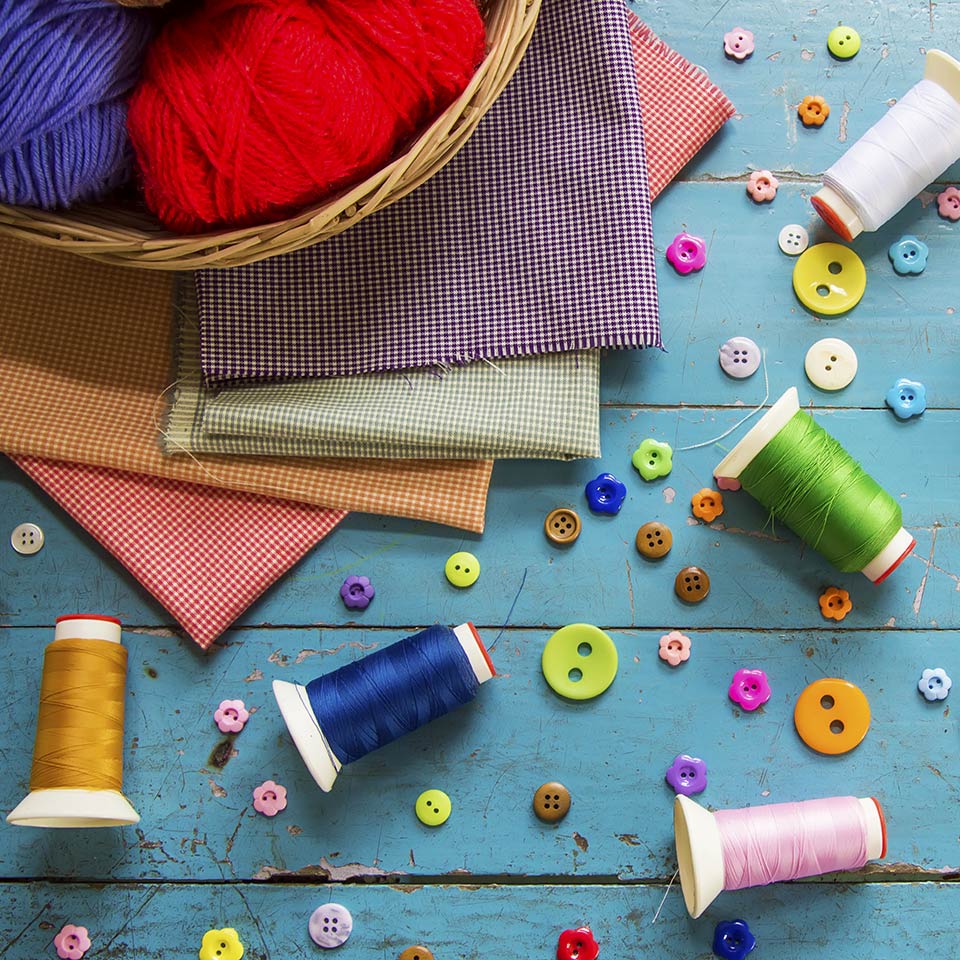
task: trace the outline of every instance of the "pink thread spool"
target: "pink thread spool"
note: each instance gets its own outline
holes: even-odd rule
[[[675,838],[681,884],[686,907],[693,918],[699,917],[723,890],[737,890],[789,880],[861,868],[868,861],[886,856],[886,826],[880,803],[874,798],[839,797],[711,812],[683,795],[676,797],[674,812]]]

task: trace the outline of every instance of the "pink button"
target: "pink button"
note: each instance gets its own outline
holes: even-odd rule
[[[249,714],[242,700],[222,700],[214,715],[214,719],[221,732],[228,733],[237,733],[241,731],[249,718]]]
[[[676,236],[667,249],[666,256],[669,263],[682,275],[701,270],[706,265],[706,246],[704,240],[698,237],[682,232]]]
[[[752,32],[741,27],[736,27],[724,35],[724,51],[727,56],[740,61],[752,55],[755,49],[754,36]]]
[[[954,186],[950,186],[938,195],[937,199],[939,215],[952,221],[960,220],[960,189]]]
[[[677,631],[673,631],[661,637],[659,643],[659,657],[672,667],[676,667],[690,658],[691,640],[683,634]]]
[[[254,789],[253,794],[254,801],[253,806],[256,811],[271,818],[287,807],[287,792],[286,788],[269,779]]]
[[[66,924],[54,938],[54,944],[58,957],[62,960],[80,960],[91,945],[87,930],[85,927]]]
[[[766,674],[762,670],[740,669],[735,673],[729,689],[730,699],[746,711],[753,711],[769,701],[772,694]]]
[[[772,201],[776,196],[778,185],[778,181],[769,170],[762,170],[751,173],[746,188],[747,193],[754,202],[761,203]]]
[[[741,482],[735,478],[715,477],[716,486],[722,491],[737,491],[741,489]]]

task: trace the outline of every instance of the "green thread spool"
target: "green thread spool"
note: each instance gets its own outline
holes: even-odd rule
[[[716,477],[739,479],[743,488],[770,510],[772,520],[780,520],[842,572],[860,571],[876,584],[884,580],[916,546],[915,540],[902,526],[901,506],[872,479],[841,445],[799,407],[797,388],[790,388],[713,471]]]

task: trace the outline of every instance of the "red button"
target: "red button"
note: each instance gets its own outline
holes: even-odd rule
[[[591,931],[588,927],[582,927],[575,930],[566,930],[560,936],[557,949],[557,960],[596,960],[599,954],[599,947],[595,940]]]

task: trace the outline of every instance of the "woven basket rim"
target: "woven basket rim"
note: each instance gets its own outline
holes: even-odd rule
[[[485,5],[488,53],[462,95],[427,127],[403,153],[369,177],[332,198],[289,217],[270,223],[193,235],[177,235],[164,230],[148,213],[104,205],[84,205],[59,211],[0,204],[0,234],[88,257],[102,262],[158,270],[177,270],[244,265],[328,239],[403,197],[438,172],[462,148],[516,71],[532,35],[543,0],[490,0]]]

